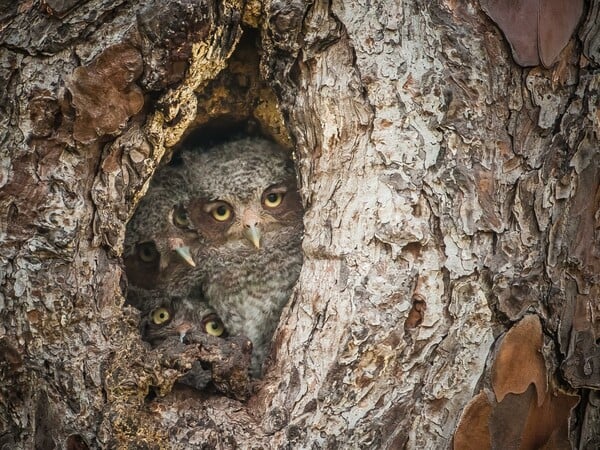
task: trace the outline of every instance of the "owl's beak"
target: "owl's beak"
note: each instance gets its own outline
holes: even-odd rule
[[[175,249],[177,253],[186,263],[192,267],[195,267],[196,265],[192,257],[190,250],[188,246],[183,246]]]
[[[242,212],[241,219],[242,224],[244,228],[244,236],[258,249],[260,249],[261,239],[261,235],[259,226],[258,226],[261,222],[261,218],[259,213],[250,207],[246,209]]]
[[[183,323],[177,327],[175,329],[179,335],[180,341],[182,343],[184,343],[184,339],[187,334],[193,327],[190,323],[186,322]]]
[[[260,240],[261,236],[260,229],[255,225],[250,225],[245,228],[244,233],[245,237],[258,249],[260,249]]]
[[[176,252],[186,263],[192,267],[196,266],[192,256],[190,250],[189,246],[186,246],[181,238],[170,238],[168,242],[169,249]]]

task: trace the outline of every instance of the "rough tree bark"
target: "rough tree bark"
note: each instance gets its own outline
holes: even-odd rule
[[[0,448],[452,448],[599,448],[600,296],[600,158],[599,133],[600,1],[586,2],[578,29],[551,68],[518,66],[503,35],[476,0],[342,2],[170,0],[139,2],[117,0],[0,2],[0,124]],[[305,206],[304,265],[296,291],[282,317],[267,374],[247,401],[223,369],[227,395],[173,390],[173,383],[199,358],[227,359],[227,352],[191,346],[176,357],[151,350],[138,338],[136,311],[122,307],[125,284],[120,257],[125,226],[157,165],[194,129],[227,131],[229,124],[250,120],[262,133],[294,146]]]

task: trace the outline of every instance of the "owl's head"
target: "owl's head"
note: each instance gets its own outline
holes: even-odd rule
[[[142,312],[142,318],[140,322],[140,331],[143,339],[153,345],[157,345],[168,337],[177,337],[183,342],[186,336],[192,333],[202,333],[217,337],[226,337],[227,333],[221,320],[214,311],[204,301],[194,301],[177,297],[170,297],[158,302],[152,301],[145,301],[146,307]]]
[[[154,289],[160,282],[161,278],[171,277],[172,272],[179,270],[188,270],[195,265],[190,249],[190,243],[196,239],[197,235],[180,226],[183,219],[178,212],[178,205],[188,199],[188,189],[185,179],[179,171],[170,167],[164,167],[158,171],[149,188],[148,192],[140,201],[135,212],[128,225],[125,237],[124,254],[124,262],[127,276],[130,283],[136,286],[146,289]]]
[[[297,187],[293,163],[285,151],[272,142],[257,138],[246,138],[214,147],[204,152],[187,152],[183,156],[190,185],[190,199],[187,205],[181,205],[181,214],[187,217],[186,226],[196,231],[211,248],[228,248],[245,253],[259,252],[272,246],[280,246],[281,242],[301,235],[303,211]]]

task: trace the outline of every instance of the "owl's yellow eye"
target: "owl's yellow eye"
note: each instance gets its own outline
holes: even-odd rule
[[[222,222],[226,221],[230,219],[232,214],[231,208],[228,205],[222,204],[212,210],[211,213],[214,219],[218,221]]]
[[[137,250],[137,254],[141,261],[148,263],[154,262],[158,260],[160,256],[156,247],[153,242],[147,242],[138,245]]]
[[[189,227],[190,223],[189,218],[187,212],[183,206],[177,206],[173,211],[172,218],[173,224],[180,228],[184,228]]]
[[[210,335],[218,337],[223,335],[225,331],[224,325],[219,318],[215,315],[209,315],[204,321],[205,331]]]
[[[154,324],[159,325],[160,325],[164,324],[170,320],[170,313],[166,308],[162,307],[155,309],[151,314],[151,318]]]
[[[283,197],[283,193],[271,192],[264,197],[264,204],[266,207],[273,208],[277,207],[281,204]]]

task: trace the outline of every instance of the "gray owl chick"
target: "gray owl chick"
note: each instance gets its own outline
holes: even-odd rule
[[[260,375],[262,363],[269,349],[271,339],[282,311],[298,278],[302,263],[301,241],[303,230],[303,211],[297,188],[294,166],[286,153],[272,142],[257,138],[246,138],[216,146],[204,152],[189,151],[182,155],[186,162],[185,167],[190,186],[190,199],[187,209],[191,229],[198,233],[200,245],[192,250],[202,274],[204,295],[232,335],[244,334],[253,342],[252,372],[256,376]]]
[[[166,166],[158,169],[150,185],[146,194],[140,201],[137,208],[128,225],[125,236],[124,255],[125,270],[130,287],[127,301],[140,309],[144,309],[143,300],[146,290],[160,290],[166,295],[176,294],[187,296],[198,276],[191,274],[195,266],[190,251],[190,242],[197,239],[197,234],[186,231],[187,217],[183,206],[188,200],[188,186],[180,168]]]
[[[144,308],[141,312],[140,328],[141,338],[154,346],[158,346],[169,338],[177,338],[183,343],[196,334],[218,337],[226,337],[227,333],[222,322],[212,309],[205,302],[193,301],[184,298],[174,297],[165,297],[157,291],[147,291],[142,304]],[[206,387],[212,378],[211,370],[204,367],[201,362],[197,361],[186,375],[180,378],[178,382],[200,390]]]
[[[217,337],[226,337],[227,333],[222,322],[215,312],[207,303],[199,301],[191,301],[185,298],[175,297],[164,297],[153,290],[145,299],[140,322],[140,331],[142,339],[155,346],[171,337],[178,337],[180,341],[184,342],[186,336],[195,333],[202,333]]]

